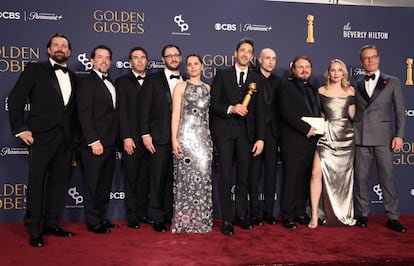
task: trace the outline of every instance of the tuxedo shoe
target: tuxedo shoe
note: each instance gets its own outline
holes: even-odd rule
[[[263,226],[263,221],[261,217],[257,216],[256,216],[251,219],[251,223],[254,225],[261,226]]]
[[[102,226],[105,228],[110,229],[110,228],[114,229],[115,228],[119,228],[119,225],[118,224],[114,224],[109,221],[104,221],[103,223],[102,221]]]
[[[75,234],[69,231],[66,231],[60,228],[44,228],[43,230],[43,234],[48,235],[52,235],[60,237],[71,237]]]
[[[237,217],[234,221],[234,225],[241,227],[243,229],[244,229],[248,230],[253,228],[253,226],[249,219],[245,217]]]
[[[399,221],[400,220],[388,220],[386,224],[387,227],[395,231],[399,232],[404,233],[406,232],[406,228],[401,225]]]
[[[304,225],[308,225],[310,221],[310,218],[309,217],[305,215],[300,215],[302,216],[298,216],[294,218],[294,222],[296,222]]]
[[[264,215],[263,220],[267,222],[269,224],[273,225],[277,224],[277,222],[276,218],[272,217],[274,216],[268,215]]]
[[[166,232],[166,225],[164,223],[154,222],[153,227],[154,231],[159,232]]]
[[[44,242],[42,237],[40,235],[39,237],[31,236],[29,241],[29,245],[35,247],[42,247],[44,246]]]
[[[103,227],[105,226],[99,225],[98,226],[92,227],[88,227],[87,230],[96,234],[104,234],[112,232],[107,228]]]
[[[133,222],[128,222],[128,226],[129,228],[138,229],[140,228],[140,223],[137,221],[131,221]]]
[[[153,220],[146,216],[141,216],[143,217],[139,217],[138,220],[140,223],[153,224],[154,222]]]
[[[358,218],[357,221],[356,225],[360,227],[365,228],[368,226],[368,217],[364,216],[362,216]]]
[[[233,226],[230,222],[224,221],[222,226],[221,231],[223,235],[232,236],[234,235],[234,230]]]
[[[283,222],[282,223],[284,227],[290,229],[296,229],[297,227],[296,222],[295,224],[294,220],[289,219],[287,220],[283,220]]]

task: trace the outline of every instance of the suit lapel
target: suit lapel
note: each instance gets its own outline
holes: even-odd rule
[[[239,92],[241,88],[238,85],[237,81],[236,70],[234,66],[230,69],[232,70],[228,73],[232,76],[230,78],[232,89],[233,87],[233,94],[235,100],[236,98],[236,101],[240,101]],[[247,83],[247,79],[246,77],[246,81],[245,85]]]
[[[50,80],[52,84],[53,88],[54,87],[57,94],[61,102],[62,106],[64,106],[63,96],[61,90],[55,71],[52,67],[52,66],[49,61],[48,61],[45,66],[47,68],[47,72],[48,72],[51,78]]]
[[[363,77],[362,77],[358,79],[356,83],[359,93],[366,102],[369,103],[371,100],[367,93],[365,86],[365,81]]]
[[[163,87],[165,91],[164,92],[166,96],[169,106],[170,112],[172,109],[172,100],[171,91],[168,83],[167,78],[164,71],[161,71],[160,74],[162,76],[161,81],[162,79],[162,87]]]
[[[374,101],[383,90],[388,82],[388,80],[386,79],[384,79],[383,75],[380,74],[380,76],[378,80],[375,88],[371,98],[371,102]]]
[[[109,100],[112,106],[114,106],[114,105],[113,101],[112,96],[108,88],[104,82],[95,71],[92,71],[91,75],[92,74],[99,84],[101,88],[104,92],[105,97]],[[116,106],[117,106],[116,102],[115,105]],[[113,84],[112,81],[111,83]],[[117,96],[116,98],[118,98]]]

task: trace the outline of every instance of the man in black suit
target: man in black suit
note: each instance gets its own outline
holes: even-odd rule
[[[20,76],[8,98],[10,121],[12,132],[29,147],[30,170],[29,175],[26,208],[26,214],[24,218],[24,224],[30,235],[29,245],[39,247],[45,245],[41,234],[50,234],[63,237],[71,237],[73,233],[63,230],[59,225],[59,216],[64,204],[65,191],[70,174],[72,154],[77,135],[78,125],[76,114],[75,91],[75,75],[66,68],[67,61],[71,54],[71,46],[69,41],[63,34],[54,34],[47,43],[48,61],[37,63],[29,63],[24,71]],[[25,105],[28,99],[30,103],[30,112],[26,121],[24,113]]]
[[[141,96],[141,91],[145,78],[146,74],[145,70],[148,62],[148,55],[145,49],[137,46],[131,49],[129,56],[130,64],[132,69],[130,73],[120,77],[115,81],[116,87],[119,93],[120,136],[123,143],[122,165],[124,177],[124,186],[126,194],[125,200],[126,208],[126,215],[128,227],[138,229],[140,226],[140,222],[148,223],[152,223],[152,220],[148,218],[148,190],[149,186],[148,171],[148,152],[144,146],[139,131],[139,109],[138,102]]]
[[[264,118],[262,98],[262,80],[256,72],[249,70],[250,61],[253,57],[254,45],[252,39],[242,39],[238,44],[234,54],[237,61],[235,66],[218,72],[213,81],[211,88],[211,99],[210,114],[212,121],[212,135],[217,149],[219,168],[219,186],[221,213],[223,221],[222,233],[229,236],[234,235],[233,223],[244,229],[253,229],[247,214],[248,179],[251,156],[257,156],[262,152],[264,144]],[[236,181],[236,211],[234,216],[232,198],[233,176],[233,164],[234,160],[237,166]],[[257,90],[252,95],[248,106],[241,104],[248,88],[251,83],[256,83]]]
[[[166,232],[166,227],[165,223],[170,223],[172,218],[173,202],[172,150],[171,141],[171,129],[172,93],[174,88],[177,83],[182,81],[179,70],[182,59],[181,52],[178,46],[170,44],[165,46],[162,51],[162,58],[165,68],[163,71],[150,75],[145,82],[142,89],[140,101],[140,127],[142,140],[146,149],[150,152],[149,161],[150,195],[149,211],[154,221],[153,227],[156,232]]]
[[[281,79],[272,73],[276,65],[276,52],[270,48],[265,48],[260,52],[259,61],[260,65],[259,74],[264,80],[263,91],[265,111],[265,144],[263,153],[252,159],[252,163],[249,184],[250,204],[250,215],[253,225],[263,225],[263,220],[270,224],[276,224],[278,220],[273,216],[276,188],[277,162],[278,144],[278,110],[277,93],[281,85]],[[263,216],[260,212],[259,189],[260,180],[262,175],[262,168],[264,166],[264,197]]]
[[[84,202],[85,216],[88,230],[95,233],[109,233],[111,228],[116,228],[119,226],[107,220],[106,214],[110,198],[110,193],[114,171],[116,147],[118,134],[118,121],[117,92],[115,87],[110,80],[108,74],[110,67],[112,55],[110,48],[104,45],[98,45],[93,50],[91,54],[91,62],[93,65],[93,69],[89,75],[80,81],[77,93],[78,109],[79,118],[82,130],[81,149],[81,157],[83,169],[84,187]]]
[[[318,139],[315,135],[316,128],[305,122],[300,118],[305,117],[320,117],[320,106],[318,94],[309,82],[312,69],[312,64],[310,59],[306,56],[298,56],[293,61],[291,67],[292,76],[286,84],[279,91],[279,102],[281,122],[280,124],[281,142],[281,151],[284,168],[281,204],[281,213],[284,227],[291,229],[297,229],[296,222],[307,225],[310,221],[309,217],[306,213],[306,207],[309,197],[309,193],[311,170],[316,144]]]

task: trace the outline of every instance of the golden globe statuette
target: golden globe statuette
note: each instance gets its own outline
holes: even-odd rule
[[[248,89],[242,103],[243,107],[244,105],[247,109],[247,107],[251,99],[251,97],[254,91],[256,91],[256,83],[249,83],[248,88]]]
[[[308,33],[306,34],[308,34],[306,42],[309,43],[314,43],[315,41],[313,34],[314,30],[313,32],[313,26],[314,16],[312,15],[308,15],[307,17],[308,25],[308,29],[307,27]]]
[[[413,60],[412,58],[407,58],[406,62],[407,64],[407,76],[406,83],[404,84],[409,85],[413,85],[413,74],[412,70]]]

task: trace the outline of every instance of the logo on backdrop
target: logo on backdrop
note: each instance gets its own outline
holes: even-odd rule
[[[412,71],[413,59],[411,58],[407,58],[406,62],[407,66],[407,74],[406,81],[405,85],[409,85],[412,86],[413,84],[413,69]]]
[[[68,189],[68,195],[75,201],[75,205],[71,205],[65,207],[67,208],[81,208],[85,207],[81,204],[83,204],[83,196],[77,191],[77,187],[76,186]]]
[[[130,11],[98,10],[93,11],[93,18],[95,21],[93,24],[93,28],[95,32],[104,33],[112,33],[119,34],[117,33],[128,34],[144,34],[145,31],[144,26],[145,19],[144,12]]]
[[[346,22],[348,23],[343,26],[343,38],[350,39],[365,39],[384,40],[388,40],[389,38],[389,34],[388,32],[380,31],[369,31],[353,30],[350,22]]]
[[[25,208],[26,198],[27,185],[26,184],[18,183],[12,184],[14,183],[4,183],[0,189],[0,209],[7,210],[20,210]]]
[[[190,28],[188,23],[185,22],[181,14],[174,16],[173,20],[176,25],[177,25],[180,31],[181,32],[172,32],[173,35],[186,35],[188,36],[192,34],[186,31],[190,30],[188,29]]]
[[[382,194],[382,190],[380,184],[375,184],[377,185],[374,185],[372,189],[377,196],[378,198],[378,200],[373,200],[372,203],[382,203],[383,198]]]
[[[315,41],[313,34],[314,34],[314,24],[313,26],[314,19],[314,15],[310,15],[310,13],[307,17],[307,37],[306,42],[309,43],[314,43]]]
[[[64,16],[53,13],[46,13],[34,11],[28,13],[27,18],[29,20],[46,20],[53,21],[62,20]]]
[[[233,23],[219,23],[219,22],[214,24],[214,29],[217,31],[222,31],[237,32],[235,31],[244,32],[250,31],[263,32],[268,32],[272,30],[272,26],[265,25],[261,24],[245,23],[246,24],[238,23],[239,24]]]
[[[40,57],[40,49],[31,47],[23,46],[20,47],[16,46],[0,46],[0,73],[7,72],[20,72],[24,71],[26,65],[30,62],[37,62]]]
[[[272,27],[270,26],[265,25],[253,24],[247,23],[249,24],[244,24],[242,28],[242,31],[246,32],[247,31],[254,31],[263,32],[267,32],[272,30]]]
[[[21,16],[21,14],[20,12],[12,11],[1,11],[0,9],[0,20],[20,20]]]
[[[90,63],[90,59],[86,56],[86,53],[82,53],[77,56],[77,60],[84,66],[84,71],[86,72],[92,70],[93,66],[91,62]]]
[[[28,148],[25,147],[19,148],[3,147],[0,152],[0,156],[17,155],[28,155],[29,153]]]
[[[164,62],[160,61],[150,60],[152,61],[148,61],[147,66],[146,68],[149,69],[161,69],[165,68]]]
[[[395,152],[393,155],[393,164],[396,165],[405,165],[410,166],[414,165],[414,142],[410,142],[404,141],[400,152]],[[413,110],[405,110],[407,115],[407,111],[411,111],[408,113],[413,114]]]
[[[205,54],[202,58],[204,66],[203,73],[203,77],[207,79],[213,79],[217,72],[217,69],[229,67],[233,66],[235,64],[235,60],[234,56],[223,55],[219,54]],[[255,67],[257,66],[257,58],[253,57],[251,61],[251,65]]]
[[[26,112],[30,111],[30,103],[26,102],[25,104],[24,111]],[[8,97],[6,97],[5,100],[5,111],[9,112],[7,111],[9,111],[8,104]]]
[[[218,31],[229,31],[236,32],[237,30],[237,24],[227,23],[215,23],[214,26],[215,30]]]

